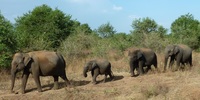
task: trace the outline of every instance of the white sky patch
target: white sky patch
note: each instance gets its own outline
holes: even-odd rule
[[[119,11],[123,9],[123,7],[119,6],[113,5],[113,10]]]

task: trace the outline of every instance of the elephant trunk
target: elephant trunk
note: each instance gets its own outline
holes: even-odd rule
[[[169,56],[166,55],[165,57],[164,66],[164,71],[166,71],[166,68]]]
[[[84,67],[83,73],[84,77],[87,77],[88,67],[86,67],[88,66]]]
[[[11,70],[11,93],[13,93],[13,89],[14,87],[16,74],[16,70]]]

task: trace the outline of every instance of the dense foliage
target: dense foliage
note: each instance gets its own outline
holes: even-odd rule
[[[4,18],[2,14],[0,14],[0,64],[1,68],[5,68],[7,67],[8,69],[9,63],[10,65],[12,55],[15,49],[15,41],[13,35],[13,27],[11,23],[7,20]]]
[[[124,51],[128,48],[133,47],[143,47],[150,48],[158,52],[162,52],[165,46],[169,44],[176,44],[180,43],[187,44],[195,50],[200,50],[200,46],[198,45],[200,42],[200,28],[199,21],[195,19],[192,14],[182,15],[173,22],[171,26],[171,33],[165,28],[161,25],[159,25],[152,19],[148,17],[133,20],[132,25],[133,30],[130,30],[131,34],[125,33],[117,33],[113,26],[108,22],[105,24],[100,25],[97,29],[92,30],[87,23],[80,23],[79,21],[71,19],[72,15],[67,15],[58,9],[53,9],[46,5],[41,5],[26,13],[16,18],[16,22],[12,24],[7,20],[0,13],[0,58],[0,68],[9,68],[12,56],[15,52],[26,52],[36,50],[52,50],[62,52],[62,53],[68,61],[75,59],[83,59],[90,56],[95,57],[108,57],[109,53],[117,53],[118,57],[115,57],[116,59],[122,56]]]
[[[186,14],[181,16],[172,23],[171,28],[171,36],[170,38],[174,39],[175,42],[180,43],[186,44],[193,48],[194,49],[199,49],[200,47],[199,42],[200,44],[200,24],[198,20],[194,19],[194,17],[190,14]]]
[[[151,48],[157,51],[161,51],[165,45],[166,43],[164,40],[167,34],[167,29],[166,29],[163,27],[157,24],[154,20],[147,17],[148,18],[137,19],[133,21],[132,26],[133,30],[131,32],[133,38],[132,39],[134,46],[142,47]]]
[[[59,47],[61,42],[73,31],[73,22],[70,15],[66,15],[61,11],[57,9],[54,10],[50,8],[50,7],[46,5],[42,5],[42,6],[37,7],[32,11],[27,13],[22,16],[17,18],[16,21],[15,25],[16,37],[18,45],[20,50],[28,49],[32,50],[53,49]]]

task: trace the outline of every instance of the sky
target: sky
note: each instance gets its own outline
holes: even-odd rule
[[[62,11],[67,15],[71,15],[73,20],[76,20],[82,23],[82,24],[87,23],[90,27],[92,29],[96,29],[103,24],[110,23],[118,33],[121,32],[130,33],[131,30],[133,30],[132,25],[131,27],[133,21],[140,18],[144,18],[148,17],[154,20],[158,25],[162,25],[163,27],[168,29],[168,31],[170,31],[170,27],[173,22],[182,15],[189,13],[193,15],[195,19],[200,20],[200,0],[164,0],[1,0],[0,3],[0,11],[3,16],[8,20],[13,23],[15,23],[15,18],[22,16],[30,11],[31,11],[36,7],[45,4],[49,6],[53,9],[57,8]]]

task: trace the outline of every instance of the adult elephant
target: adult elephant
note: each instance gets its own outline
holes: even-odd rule
[[[164,72],[166,71],[167,61],[168,63],[168,58],[171,57],[169,64],[169,67],[170,69],[173,64],[176,59],[176,66],[177,66],[176,70],[178,70],[180,66],[180,64],[181,64],[185,65],[186,63],[190,65],[191,67],[192,65],[192,49],[189,47],[185,45],[181,44],[177,45],[168,45],[165,49],[165,55],[164,68]]]
[[[143,48],[137,49],[139,48],[133,48],[135,49],[131,49],[128,51],[128,55],[130,58],[129,65],[130,63],[130,69],[131,77],[144,74],[146,72],[150,69],[151,69],[151,65],[155,65],[154,66],[157,70],[157,58],[156,53],[152,50],[147,48]],[[139,74],[135,75],[134,71],[137,70],[138,73]],[[147,65],[147,68],[145,72],[143,68],[144,67],[146,67]]]
[[[18,53],[14,54],[13,59],[11,65],[12,65],[11,72],[11,92],[15,92],[13,91],[15,80],[16,74],[21,71],[23,71],[22,77],[22,81],[21,90],[22,94],[24,94],[27,81],[28,78],[30,73],[32,74],[36,84],[38,92],[41,92],[42,90],[40,81],[39,76],[53,76],[54,80],[54,89],[58,89],[58,77],[61,77],[66,83],[66,85],[70,85],[70,83],[66,76],[66,74],[65,70],[66,64],[64,59],[62,55],[58,53],[54,52],[46,51],[32,51],[34,52],[24,53]]]
[[[103,83],[104,81],[105,83],[107,76],[108,75],[109,75],[111,80],[115,79],[114,78],[114,76],[111,70],[111,63],[107,60],[102,59],[100,60],[92,60],[86,63],[84,67],[83,72],[84,77],[87,77],[87,72],[91,71],[92,79],[92,83],[94,84],[98,83],[96,81],[96,77],[99,75],[105,75]]]

